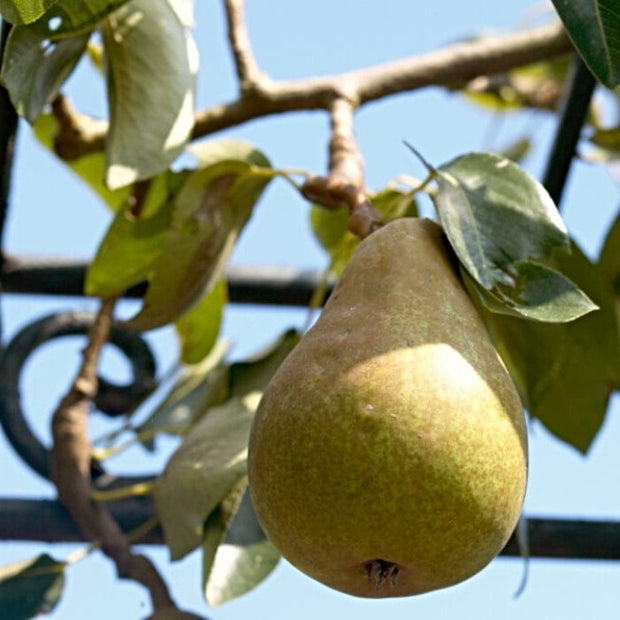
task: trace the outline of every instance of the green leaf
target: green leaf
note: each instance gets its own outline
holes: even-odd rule
[[[616,311],[617,328],[620,332],[620,213],[610,228],[608,232],[601,251],[598,262],[599,269],[610,290],[613,297]],[[620,390],[620,363],[617,368],[615,383],[615,389]]]
[[[103,152],[94,152],[70,161],[58,159],[75,173],[115,212],[124,205],[132,190],[130,185],[113,191],[107,188],[103,182],[105,170],[105,156]],[[33,128],[35,136],[39,142],[55,156],[54,138],[59,128],[59,122],[53,114],[41,114],[34,123]]]
[[[273,375],[287,356],[301,339],[301,335],[296,329],[289,329],[282,334],[271,344],[248,359],[231,364],[229,378],[230,392],[231,396],[242,396],[255,392],[263,392]]]
[[[247,447],[252,420],[261,395],[253,392],[244,398],[234,398],[219,406],[211,409],[192,429],[180,447],[173,455],[155,484],[154,495],[156,510],[161,522],[166,542],[173,560],[180,559],[202,543],[204,523],[208,516],[232,490],[246,474]]]
[[[8,36],[1,77],[9,92],[11,100],[18,113],[32,123],[37,119],[45,107],[56,95],[65,81],[74,69],[86,48],[90,33],[54,40],[50,37],[47,27],[36,24],[29,26],[14,26]]]
[[[484,290],[476,284],[478,293],[487,307],[497,312],[524,317],[533,320],[558,323],[571,321],[599,308],[575,284],[556,270],[542,264],[526,261],[520,261],[514,264],[515,285],[511,289],[508,296],[502,295],[502,287],[498,286],[496,295]]]
[[[103,19],[130,0],[60,0],[47,12],[41,22],[46,24],[50,37],[57,38],[75,34],[81,34],[91,31],[98,26]]]
[[[600,82],[609,88],[614,88],[620,84],[620,12],[618,8],[617,0],[552,0],[555,7],[571,39],[590,70]]]
[[[194,423],[212,407],[223,403],[229,396],[229,368],[223,361],[228,347],[223,344],[215,346],[207,357],[199,363],[184,366],[167,395],[151,414],[140,426],[135,429],[138,434],[147,434],[152,431],[158,431],[173,434],[182,434]]]
[[[248,493],[248,480],[246,476],[237,483],[230,492],[208,517],[204,526],[204,533],[202,549],[203,588],[206,584],[214,562],[218,547],[223,543],[232,522],[240,507],[242,501]]]
[[[0,567],[0,617],[15,620],[25,620],[43,614],[50,613],[56,606],[62,594],[65,577],[64,573],[66,564],[55,560],[47,554],[42,554],[35,558]]]
[[[206,598],[210,606],[214,607],[234,599],[250,591],[266,578],[277,565],[280,559],[280,554],[270,541],[266,540],[247,546],[240,546],[223,544],[218,549],[209,581],[206,585]]]
[[[223,310],[227,301],[228,291],[225,278],[220,278],[213,287],[191,310],[176,321],[175,325],[181,346],[181,361],[188,364],[194,364],[199,362],[207,356],[217,341],[223,318]]]
[[[349,211],[347,207],[342,207],[335,209],[330,209],[317,205],[312,205],[310,212],[310,224],[316,239],[330,257],[330,273],[339,276],[359,243],[359,238],[348,230]],[[383,223],[402,217],[417,217],[417,205],[411,192],[405,192],[388,186],[369,197],[373,206],[381,216]]]
[[[239,597],[252,589],[268,576],[278,563],[280,557],[279,553],[268,540],[259,524],[251,502],[250,491],[246,488],[241,500],[234,505],[234,511],[217,509],[207,522],[205,540],[215,544],[205,545],[203,560],[203,583],[206,599],[209,605],[214,607]]]
[[[516,164],[505,158],[486,153],[472,153],[460,157],[434,170],[439,189],[433,197],[440,219],[451,245],[462,265],[477,284],[506,306],[507,311],[546,321],[567,321],[593,310],[596,306],[560,275],[538,264],[536,260],[546,258],[556,249],[568,251],[569,243],[567,232],[554,204],[543,187]]]
[[[194,80],[197,67],[197,54],[193,41],[167,0],[133,0],[108,17],[103,26],[103,38],[107,64],[107,80],[110,115],[110,127],[106,144],[107,168],[106,183],[112,189],[158,174],[168,167],[182,152],[193,126],[194,116]]]
[[[571,253],[558,253],[554,258],[554,266],[573,280],[599,305],[600,309],[569,323],[544,323],[515,318],[489,311],[481,306],[480,311],[532,417],[539,419],[555,436],[585,453],[602,425],[614,381],[620,367],[620,344],[616,319],[611,292],[598,270],[574,244]]]
[[[118,210],[87,271],[85,283],[85,294],[103,297],[111,297],[121,294],[129,288],[148,279],[161,255],[174,208],[174,199],[188,174],[183,172],[164,172],[151,180],[143,197],[139,216],[133,216],[133,207],[126,202],[125,207]]]
[[[149,286],[140,312],[127,323],[130,328],[141,330],[153,329],[176,320],[191,308],[215,283],[220,277],[239,234],[251,215],[254,205],[271,178],[271,174],[265,174],[269,162],[258,152],[246,144],[245,160],[225,160],[210,165],[191,174],[176,198],[171,221],[165,235],[164,244],[149,281]],[[253,165],[254,159],[260,163]]]
[[[58,0],[0,0],[0,13],[3,19],[13,24],[28,24],[33,22],[43,15],[48,9],[58,2]]]

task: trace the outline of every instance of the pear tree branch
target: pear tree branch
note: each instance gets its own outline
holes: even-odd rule
[[[100,310],[89,332],[88,345],[84,348],[81,366],[74,381],[53,415],[52,424],[53,447],[51,453],[51,473],[61,502],[68,510],[76,524],[86,538],[98,546],[115,563],[118,575],[122,578],[132,579],[146,587],[150,594],[154,610],[173,607],[174,603],[163,580],[155,567],[147,557],[133,553],[129,540],[105,505],[92,499],[91,495],[92,447],[88,432],[88,414],[98,387],[97,367],[101,352],[108,339],[113,319],[114,299],[102,300]]]
[[[289,81],[276,81],[260,70],[252,54],[243,16],[243,3],[239,0],[226,0],[229,33],[237,74],[241,82],[238,99],[198,111],[195,115],[192,139],[198,139],[252,120],[286,112],[315,110],[330,111],[335,99],[348,99],[355,107],[393,95],[432,86],[456,88],[479,76],[496,74],[536,62],[566,54],[572,50],[572,46],[560,22],[501,36],[495,36],[448,45],[438,50],[409,58],[333,75]],[[89,118],[65,104],[54,106],[54,112],[62,122],[56,145],[59,155],[68,160],[104,148],[108,123]]]

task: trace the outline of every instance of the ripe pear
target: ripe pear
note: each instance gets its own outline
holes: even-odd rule
[[[519,396],[454,268],[440,226],[429,220],[410,218],[392,221],[361,242],[314,326],[284,361],[265,390],[251,432],[248,463],[251,494],[259,522],[282,555],[301,571],[336,590],[363,597],[387,597],[417,594],[455,584],[477,573],[503,549],[520,516],[527,478],[527,428]]]

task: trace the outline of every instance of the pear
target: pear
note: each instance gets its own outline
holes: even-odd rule
[[[501,551],[519,520],[527,479],[527,428],[519,396],[455,270],[440,227],[430,220],[410,218],[390,222],[360,243],[319,318],[279,368],[264,392],[251,432],[248,461],[251,494],[258,519],[269,538],[289,562],[309,576],[337,590],[362,597],[408,596],[456,584],[478,572]]]

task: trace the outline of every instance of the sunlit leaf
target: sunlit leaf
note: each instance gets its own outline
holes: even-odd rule
[[[202,543],[204,523],[208,516],[230,492],[246,474],[247,447],[250,429],[260,394],[253,393],[243,398],[234,398],[219,406],[211,409],[191,430],[180,447],[173,455],[155,484],[154,497],[157,513],[161,522],[166,542],[173,560],[181,558]]]
[[[193,125],[194,113],[194,80],[197,67],[197,55],[193,41],[167,0],[133,0],[109,16],[103,27],[103,38],[107,64],[107,81],[110,112],[110,127],[106,144],[107,166],[106,184],[112,189],[158,174],[168,167],[182,152]]]
[[[177,196],[171,221],[166,233],[161,255],[154,267],[142,308],[128,323],[131,328],[141,330],[153,329],[176,320],[191,308],[215,283],[222,275],[229,255],[242,229],[248,220],[255,204],[271,177],[265,173],[269,162],[258,152],[246,144],[245,160],[224,160],[193,172]]]
[[[613,88],[620,85],[620,16],[617,0],[552,0],[555,7],[570,37],[590,70],[598,80],[609,88]]]
[[[218,549],[209,580],[206,586],[206,598],[209,604],[214,607],[234,599],[248,592],[261,582],[273,571],[280,559],[280,554],[269,540],[266,539],[260,542],[245,546],[223,544]]]
[[[267,539],[258,521],[252,505],[249,489],[246,488],[240,503],[235,496],[236,503],[228,502],[228,509],[223,505],[210,516],[205,529],[205,545],[203,549],[203,580],[206,600],[210,606],[220,605],[248,592],[261,582],[277,565],[279,558],[279,553]]]
[[[212,288],[191,310],[176,321],[175,325],[181,346],[181,361],[187,364],[194,364],[199,362],[211,351],[217,340],[222,322],[224,307],[227,301],[227,285],[225,279],[220,278]]]
[[[202,415],[211,407],[223,403],[229,396],[229,368],[223,361],[228,347],[222,343],[213,348],[208,356],[199,363],[184,366],[179,376],[173,384],[167,395],[151,414],[136,430],[138,435],[159,430],[168,433],[183,433]]]
[[[125,204],[132,188],[128,186],[112,191],[106,187],[103,181],[105,172],[105,156],[103,151],[90,153],[69,161],[62,160],[63,164],[67,166],[83,180],[113,211],[117,211],[121,206]],[[58,121],[54,115],[45,113],[39,116],[33,125],[34,134],[41,144],[56,156],[54,148],[54,139],[59,127]]]
[[[3,19],[13,24],[28,24],[38,19],[51,7],[59,0],[0,0],[0,13]]]
[[[47,554],[43,554],[33,559],[18,562],[0,567],[0,617],[15,620],[26,619],[43,614],[50,613],[56,606],[62,594],[65,578],[64,572],[66,564],[55,560]]]
[[[432,196],[440,219],[451,245],[463,266],[476,283],[510,311],[543,321],[568,321],[593,310],[597,307],[567,279],[538,263],[557,249],[567,251],[569,247],[567,231],[551,199],[540,183],[508,159],[486,153],[472,153],[460,157],[434,170],[439,190]]]
[[[620,342],[611,292],[596,266],[592,265],[576,245],[570,254],[560,252],[554,257],[553,264],[574,281],[599,305],[600,309],[574,321],[566,323],[544,323],[511,317],[479,308],[483,317],[531,415],[542,422],[554,435],[583,452],[587,451],[603,422],[614,381],[620,366]]]
[[[102,19],[130,0],[58,0],[46,13],[37,24],[47,29],[48,36],[52,39],[63,38],[68,35],[83,34],[91,31],[98,26]]]
[[[139,215],[133,215],[133,208],[127,200],[125,207],[118,210],[87,271],[85,285],[85,294],[103,297],[109,297],[118,295],[135,285],[147,280],[152,273],[162,253],[166,233],[169,228],[174,206],[174,200],[180,186],[187,177],[185,172],[164,172],[148,182],[148,187],[142,197],[142,205]]]
[[[13,104],[18,113],[32,123],[36,120],[46,106],[53,98],[74,69],[86,48],[90,33],[56,40],[49,39],[47,28],[34,24],[30,26],[17,26],[11,29],[7,42],[1,77],[8,90]]]

